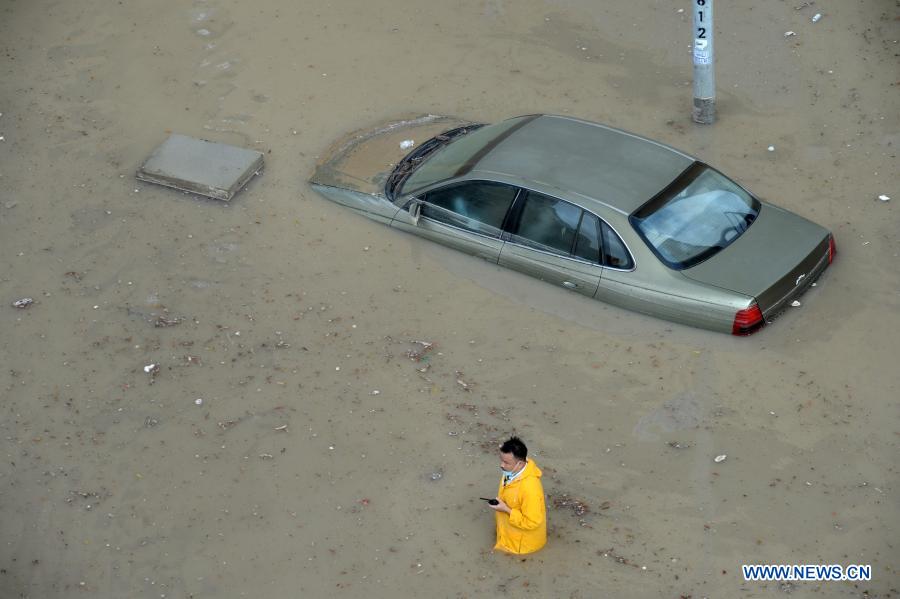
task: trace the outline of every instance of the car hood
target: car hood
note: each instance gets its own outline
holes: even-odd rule
[[[397,163],[405,156],[416,149],[420,144],[445,131],[472,123],[451,117],[432,115],[424,115],[405,119],[394,119],[366,129],[353,132],[340,139],[324,152],[309,183],[343,188],[370,194],[383,194],[386,179]],[[413,140],[413,145],[402,144],[408,140]]]
[[[764,311],[809,275],[827,252],[829,232],[824,228],[802,217],[764,202],[757,218],[744,234],[723,250],[709,259],[682,272],[687,278],[757,298]]]

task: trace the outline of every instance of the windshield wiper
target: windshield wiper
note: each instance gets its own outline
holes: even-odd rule
[[[428,140],[402,159],[388,177],[386,183],[385,192],[389,200],[393,200],[407,178],[429,156],[455,139],[483,126],[483,124],[473,124],[455,128],[442,133]]]

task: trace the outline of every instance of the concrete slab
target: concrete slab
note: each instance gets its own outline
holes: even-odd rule
[[[230,200],[247,182],[263,168],[263,153],[228,145],[206,141],[178,134],[173,134],[158,147],[138,170],[136,175],[138,179],[226,201]]]

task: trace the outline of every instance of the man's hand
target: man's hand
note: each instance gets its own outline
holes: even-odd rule
[[[497,498],[497,505],[489,505],[490,508],[496,511],[503,512],[509,514],[511,513],[511,508],[506,504],[501,499]]]

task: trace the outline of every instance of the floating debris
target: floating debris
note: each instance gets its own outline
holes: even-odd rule
[[[821,19],[823,15],[821,13],[817,13],[811,17],[811,21],[812,23],[816,23]]]
[[[27,297],[14,301],[12,304],[13,307],[20,309],[25,309],[31,306],[34,302],[33,298]]]
[[[888,195],[882,194],[878,196],[878,199],[883,202],[886,202],[890,200],[891,199]]]
[[[686,449],[692,446],[690,445],[692,444],[678,442],[673,440],[674,441],[670,441],[666,444],[673,449]]]
[[[727,457],[727,455],[726,454],[722,454],[715,457],[714,460],[715,463],[720,463],[725,461]]]
[[[769,152],[773,152],[775,151],[775,147],[774,145],[770,145],[767,147],[767,151]]]
[[[155,328],[161,328],[175,326],[181,323],[181,319],[177,318],[168,318],[165,316],[161,315],[153,322]]]
[[[628,559],[622,556],[618,555],[614,552],[614,548],[611,548],[607,550],[598,550],[597,554],[602,556],[611,558],[620,564],[627,565],[636,568],[640,568],[646,570],[646,567],[642,567],[637,565],[633,563]]]
[[[556,509],[562,509],[566,508],[571,509],[576,516],[582,516],[590,512],[590,509],[587,503],[579,499],[572,497],[565,493],[561,494],[563,495],[553,497],[552,500],[553,504]],[[609,505],[604,508],[602,506],[601,509],[608,509]]]
[[[276,427],[272,430],[277,431],[281,431],[286,432],[288,428],[288,425],[283,425]]]
[[[405,354],[410,360],[418,362],[422,360],[428,352],[432,350],[434,346],[434,342],[420,341],[410,341],[415,345],[420,346],[420,349],[410,349]]]
[[[198,398],[194,400],[195,405],[199,406],[203,404],[203,400],[202,398]]]
[[[792,307],[797,307],[801,306],[801,302],[798,300],[794,300],[791,304]]]
[[[403,140],[400,144],[400,148],[404,150],[405,150],[409,149],[413,147],[415,143],[413,139],[406,139],[408,140]]]
[[[152,363],[143,367],[144,372],[148,374],[150,378],[149,384],[154,384],[156,376],[160,373],[160,364]]]
[[[792,31],[787,31],[783,34],[785,38],[789,37],[796,36],[796,32]]]

